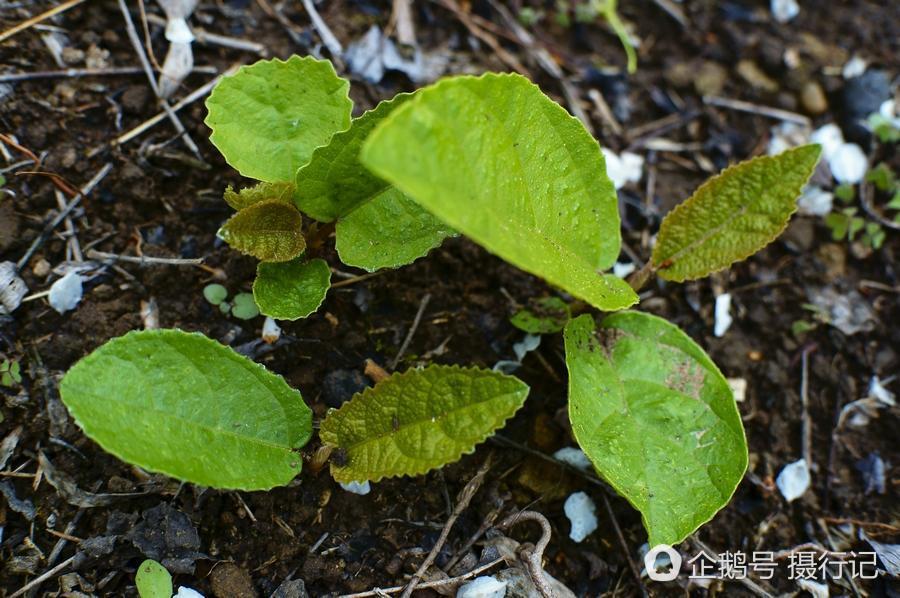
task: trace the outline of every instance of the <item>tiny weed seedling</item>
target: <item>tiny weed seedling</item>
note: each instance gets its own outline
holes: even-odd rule
[[[637,291],[654,276],[677,282],[704,277],[758,251],[782,232],[818,159],[819,146],[806,146],[732,166],[708,181],[663,220],[650,262],[627,282],[607,273],[620,252],[618,201],[598,145],[582,125],[525,78],[511,74],[451,77],[411,94],[401,94],[351,121],[347,85],[326,61],[295,57],[287,61],[262,61],[222,80],[207,101],[212,140],[232,166],[260,183],[224,196],[237,213],[223,225],[219,235],[235,248],[261,259],[253,292],[262,313],[281,320],[304,317],[319,307],[329,287],[329,265],[306,255],[333,228],[341,261],[368,270],[398,267],[422,257],[449,235],[460,233],[515,266],[538,276],[608,316],[572,315],[560,300],[539,300],[515,316],[515,325],[531,333],[563,333],[569,377],[569,416],[575,438],[600,475],[642,513],[651,544],[680,542],[727,504],[747,468],[747,444],[735,400],[723,375],[700,347],[673,324],[650,314],[625,310],[638,302]],[[123,460],[191,482],[220,488],[263,489],[288,483],[301,469],[303,447],[312,435],[312,414],[299,394],[276,375],[205,336],[173,330],[134,332],[110,341],[74,366],[61,382],[61,397],[85,433]],[[458,459],[503,425],[524,403],[529,388],[516,378],[480,368],[434,365],[393,375],[328,413],[319,429],[320,438],[333,452],[331,473],[340,483],[420,474]],[[211,302],[226,300],[222,288],[204,292]]]

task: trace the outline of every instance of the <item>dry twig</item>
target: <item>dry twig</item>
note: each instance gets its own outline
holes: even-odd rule
[[[478,471],[458,495],[456,505],[446,522],[438,539],[427,556],[408,583],[400,598],[408,598],[416,588],[421,577],[436,558],[445,543],[454,524],[460,515],[468,506],[474,496],[483,483],[486,474],[490,468],[492,460],[490,454]]]

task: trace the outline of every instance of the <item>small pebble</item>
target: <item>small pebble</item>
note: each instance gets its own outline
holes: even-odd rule
[[[747,388],[747,380],[743,378],[728,378],[726,380],[732,392],[736,402],[741,402],[745,401]]]
[[[828,108],[827,98],[821,85],[815,81],[808,81],[802,88],[800,94],[800,99],[804,108],[809,114],[818,115],[825,113]]]
[[[813,131],[810,136],[810,142],[822,145],[822,155],[827,160],[844,142],[843,134],[840,128],[834,123],[829,123]]]
[[[716,296],[715,307],[715,314],[714,335],[721,338],[729,328],[733,322],[733,318],[730,314],[731,300],[731,296],[728,292]]]
[[[617,190],[623,188],[628,182],[635,183],[640,181],[643,175],[644,158],[640,155],[629,152],[624,152],[619,155],[603,147],[603,152],[606,163],[607,174]]]
[[[574,447],[564,447],[553,454],[554,458],[576,468],[583,470],[590,470],[592,464],[583,451]]]
[[[359,482],[354,481],[347,483],[340,483],[341,488],[348,492],[359,495],[368,495],[371,491],[371,486],[369,481]]]
[[[850,79],[858,77],[864,73],[868,65],[864,59],[857,55],[855,55],[846,62],[842,69],[842,75],[844,79]]]
[[[628,262],[616,262],[613,267],[613,274],[620,278],[624,278],[634,272],[636,268],[635,264]]]
[[[773,17],[779,23],[786,23],[795,18],[799,13],[800,7],[796,0],[771,0],[770,7]]]
[[[845,184],[856,184],[862,181],[868,169],[868,161],[865,154],[858,144],[850,143],[843,143],[836,149],[828,159],[829,167],[835,179],[839,182]]]
[[[776,484],[779,490],[787,501],[791,502],[804,494],[809,487],[811,482],[810,474],[807,463],[804,458],[785,466],[779,474],[776,480]]]
[[[482,576],[476,578],[472,581],[461,586],[457,591],[456,598],[503,598],[506,593],[507,583],[499,580],[492,576]]]
[[[75,308],[81,301],[83,294],[82,278],[76,271],[70,271],[51,285],[48,299],[50,304],[58,313],[62,314]]]
[[[577,492],[570,495],[565,502],[564,507],[564,511],[571,524],[570,537],[574,542],[581,542],[598,527],[598,521],[596,515],[596,508],[591,498],[585,492]]]
[[[204,595],[193,589],[188,587],[183,586],[179,586],[177,592],[173,598],[205,598]]]
[[[808,185],[802,193],[798,201],[798,209],[801,214],[820,216],[825,216],[832,211],[834,194],[824,190],[818,186]]]

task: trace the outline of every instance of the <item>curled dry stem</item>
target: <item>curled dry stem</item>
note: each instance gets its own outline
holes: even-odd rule
[[[552,533],[550,524],[546,517],[537,511],[521,511],[507,517],[497,525],[497,529],[506,530],[523,521],[535,521],[541,526],[542,536],[535,546],[527,543],[521,545],[519,554],[535,586],[544,598],[554,598],[555,594],[545,576],[542,564],[543,553],[549,543]]]

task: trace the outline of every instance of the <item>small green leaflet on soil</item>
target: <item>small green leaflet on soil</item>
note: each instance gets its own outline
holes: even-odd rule
[[[218,235],[233,248],[264,261],[280,262],[290,260],[302,254],[307,246],[302,231],[302,217],[295,207],[276,200],[267,200],[250,205],[238,212],[227,221],[219,231]]]
[[[363,164],[407,194],[442,221],[509,262],[556,285],[604,310],[622,309],[636,302],[638,297],[623,280],[596,272],[612,266],[621,248],[616,192],[605,173],[604,161],[598,145],[581,123],[540,91],[538,87],[517,74],[488,74],[478,77],[453,77],[421,90],[381,122],[363,145],[361,156]]]
[[[294,320],[306,317],[317,310],[323,301],[330,286],[331,271],[327,263],[321,259],[306,261],[299,259],[281,263],[259,263],[257,270],[257,277],[253,286],[253,295],[261,313],[272,318],[282,320]]]
[[[223,78],[216,86],[206,102],[208,113],[205,123],[213,130],[210,139],[223,155],[228,163],[246,177],[268,182],[292,182],[298,168],[307,163],[315,149],[328,143],[333,134],[349,127],[352,103],[348,95],[349,82],[337,76],[330,61],[294,56],[286,61],[276,59],[259,61],[252,65],[241,67],[236,74]]]
[[[528,307],[520,310],[510,318],[510,322],[517,328],[530,334],[550,334],[562,331],[572,315],[568,303],[557,297],[543,297],[529,302]]]
[[[796,208],[796,201],[814,170],[820,154],[820,145],[807,145],[772,156],[758,157],[730,167],[706,182],[688,199],[674,209],[662,222],[651,260],[661,278],[679,282],[701,278],[754,254],[772,241],[783,231]]]
[[[60,383],[61,398],[78,424],[102,448],[129,463],[199,485],[228,489],[263,490],[289,483],[301,469],[302,457],[297,450],[307,442],[312,432],[311,412],[298,392],[290,388],[282,378],[219,343],[200,334],[171,330],[136,331],[108,342],[74,365]]]
[[[569,373],[569,415],[575,439],[601,475],[641,513],[651,546],[662,544],[675,545],[707,521],[729,502],[747,467],[748,455],[744,432],[734,398],[726,380],[701,348],[677,327],[660,318],[639,312],[625,312],[607,316],[597,329],[590,314],[573,319],[565,329],[566,360]]]
[[[288,204],[293,204],[294,184],[290,182],[262,183],[235,192],[230,184],[226,189],[223,198],[229,206],[238,211],[262,201],[273,200]]]
[[[451,229],[387,182],[373,175],[359,161],[359,151],[365,139],[377,125],[395,109],[412,98],[412,94],[399,94],[389,101],[385,101],[353,121],[349,129],[335,135],[329,144],[316,150],[310,162],[298,171],[294,198],[299,208],[311,217],[324,222],[336,220],[336,247],[343,263],[370,271],[406,265],[425,255],[453,233]]]
[[[459,459],[503,425],[523,404],[529,391],[528,386],[516,378],[488,370],[453,366],[433,365],[421,370],[411,370],[394,375],[357,395],[339,409],[329,413],[319,429],[322,442],[335,448],[341,458],[332,457],[331,472],[337,482],[377,481],[385,477],[421,474]]]
[[[136,573],[135,582],[140,598],[172,598],[173,594],[173,586],[171,574],[158,562],[151,559],[147,559],[141,563]]]
[[[413,262],[441,244],[445,238],[454,234],[453,230],[394,187],[389,187],[371,200],[340,219],[336,225],[336,249],[342,262],[348,265],[372,271],[384,268],[396,268]]]

